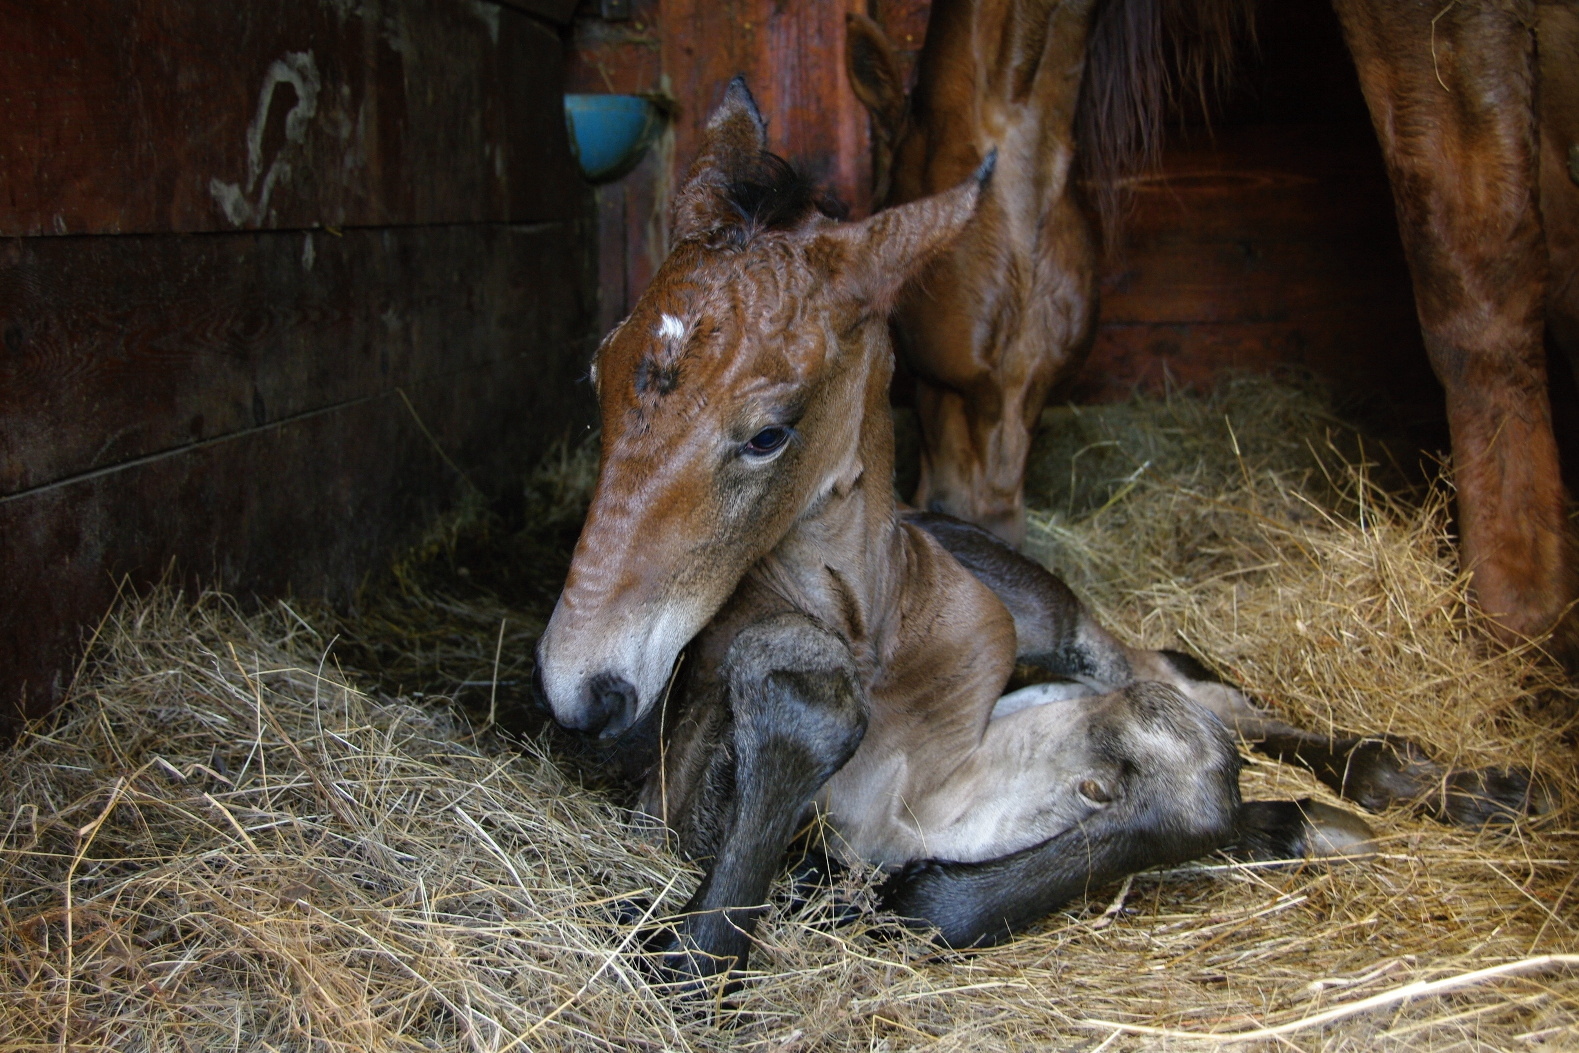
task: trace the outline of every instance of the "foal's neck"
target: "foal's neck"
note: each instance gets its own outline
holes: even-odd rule
[[[753,572],[761,583],[796,607],[841,633],[860,657],[863,651],[879,646],[897,605],[904,578],[905,548],[893,487],[894,463],[894,428],[888,398],[892,359],[885,338],[877,367],[872,369],[865,389],[858,445],[860,471],[848,486],[838,487],[809,514],[800,519]]]

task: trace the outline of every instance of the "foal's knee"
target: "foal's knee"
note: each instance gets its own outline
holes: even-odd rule
[[[855,664],[847,645],[831,632],[802,615],[785,614],[761,621],[740,632],[725,658],[734,718],[737,764],[765,763],[770,781],[788,784],[783,788],[810,794],[843,765],[856,750],[866,729],[866,708]]]

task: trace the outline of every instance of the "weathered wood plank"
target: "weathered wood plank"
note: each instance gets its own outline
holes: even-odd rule
[[[561,106],[562,46],[555,31],[530,15],[480,0],[368,0],[354,5],[295,0],[259,5],[187,0],[0,0],[0,234],[111,233],[551,219],[563,214],[582,190],[570,155]]]
[[[1297,318],[1291,321],[1172,324],[1112,324],[1101,327],[1086,365],[1061,397],[1080,404],[1122,401],[1141,391],[1154,396],[1182,389],[1209,391],[1228,373],[1272,373],[1293,368],[1324,378],[1346,403],[1354,405],[1408,407],[1409,426],[1439,418],[1442,395],[1423,354],[1409,354],[1419,343],[1418,328],[1409,318],[1389,326],[1361,314],[1347,318]],[[1403,423],[1395,419],[1383,423],[1397,428]]]
[[[1272,240],[1290,238],[1332,241],[1369,240],[1385,246],[1398,244],[1390,189],[1375,139],[1368,125],[1316,124],[1278,124],[1175,131],[1160,170],[1134,179],[1132,207],[1125,219],[1125,236],[1130,246],[1166,238]]]
[[[859,215],[870,209],[870,161],[867,113],[854,96],[844,69],[844,22],[847,11],[866,12],[863,0],[792,6],[771,0],[663,0],[659,25],[662,47],[662,66],[681,105],[676,122],[675,158],[684,166],[695,156],[707,118],[732,76],[745,74],[769,126],[770,147],[796,161],[814,178],[831,189]]]
[[[69,681],[90,626],[111,605],[121,580],[141,589],[174,567],[177,581],[236,589],[242,598],[290,593],[344,602],[364,576],[378,569],[390,548],[414,540],[414,527],[430,518],[456,490],[454,475],[421,431],[399,396],[391,393],[0,503],[0,734],[22,714],[37,715],[52,707]],[[505,439],[520,451],[532,417],[508,393],[530,391],[521,375],[504,384],[494,370],[469,370],[412,393],[419,413],[457,463],[475,472],[480,448]],[[550,416],[537,416],[535,431],[548,419],[563,420],[566,388],[556,391]],[[506,429],[474,423],[489,418],[513,423]]]
[[[104,467],[418,382],[428,376],[526,357],[550,366],[591,322],[571,278],[591,251],[582,223],[533,226],[478,225],[346,231],[340,238],[321,232],[263,232],[199,237],[33,238],[0,243],[0,494],[14,493]]]
[[[1132,247],[1120,268],[1105,274],[1102,286],[1102,324],[1285,321],[1293,317],[1350,316],[1359,313],[1413,316],[1413,305],[1407,273],[1400,270],[1402,262],[1382,240],[1335,241],[1250,239],[1228,241],[1180,236]]]
[[[91,339],[67,373],[93,378],[99,404],[77,397],[51,403],[28,421],[35,437],[53,420],[63,434],[86,439],[96,425],[114,438],[118,421],[142,446],[121,440],[113,465],[0,498],[0,725],[20,707],[35,714],[55,701],[77,658],[83,631],[107,608],[121,575],[145,586],[174,562],[182,576],[258,595],[294,592],[340,599],[457,491],[451,460],[484,490],[497,490],[553,438],[585,426],[591,415],[583,374],[593,307],[590,249],[582,224],[523,229],[498,226],[370,232],[344,249],[344,264],[318,259],[316,274],[342,266],[374,277],[364,298],[335,303],[345,284],[301,292],[294,307],[227,315],[197,305],[191,333],[164,333],[167,359],[150,352],[130,371],[116,348]],[[86,239],[135,252],[145,240],[189,246],[191,271],[199,276],[237,254],[262,260],[280,244],[299,254],[301,235],[255,234],[201,239]],[[252,417],[249,389],[271,390],[261,423]],[[82,240],[40,238],[23,246],[24,255]],[[51,371],[27,382],[58,390],[63,375]],[[114,380],[134,377],[126,400],[115,397]],[[204,418],[195,435],[190,430],[194,405]]]

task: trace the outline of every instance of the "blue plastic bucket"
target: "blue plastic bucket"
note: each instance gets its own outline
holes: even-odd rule
[[[593,182],[604,182],[619,178],[632,169],[661,129],[662,119],[653,104],[640,96],[611,94],[567,94],[564,98],[572,145],[584,174]]]

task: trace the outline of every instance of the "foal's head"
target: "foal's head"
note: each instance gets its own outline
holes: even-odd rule
[[[765,124],[742,80],[736,79],[710,120],[700,154],[675,198],[674,248],[628,318],[604,340],[591,369],[603,419],[599,481],[562,595],[539,647],[539,678],[557,719],[567,726],[611,737],[631,726],[661,694],[680,650],[715,615],[750,567],[863,473],[862,426],[869,389],[889,376],[886,313],[905,279],[962,227],[971,214],[987,172],[951,191],[856,223],[838,223],[817,211],[810,188],[765,149]]]

